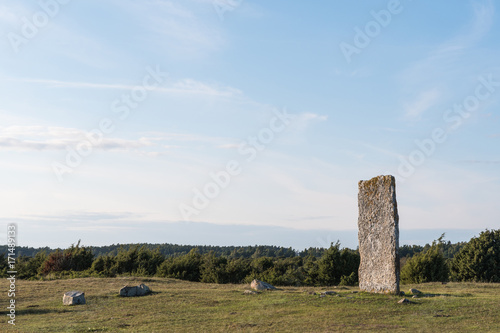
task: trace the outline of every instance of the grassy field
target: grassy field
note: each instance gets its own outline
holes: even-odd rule
[[[246,296],[243,291],[250,288],[246,285],[218,285],[186,282],[172,279],[127,277],[103,279],[93,278],[45,281],[17,281],[16,303],[17,307],[15,328],[8,324],[6,297],[2,296],[0,327],[0,332],[225,332],[229,331],[256,332],[333,332],[370,331],[462,332],[500,332],[500,284],[451,283],[444,285],[440,283],[402,286],[402,290],[417,288],[429,296],[416,299],[408,298],[415,303],[404,305],[397,303],[403,297],[358,293],[356,288],[338,288],[286,287],[279,290]],[[122,298],[117,296],[119,290],[124,284],[135,285],[145,283],[155,292],[150,296],[134,298]],[[88,304],[70,307],[61,305],[63,292],[79,289],[85,293]],[[319,296],[310,293],[334,290],[338,295]]]

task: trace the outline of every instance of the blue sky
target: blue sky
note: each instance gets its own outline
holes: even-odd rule
[[[402,241],[424,244],[447,232],[452,241],[466,240],[486,228],[499,228],[500,166],[500,51],[498,10],[494,1],[323,1],[311,2],[229,0],[137,1],[122,0],[94,1],[46,0],[42,1],[2,1],[0,7],[0,219],[19,223],[19,245],[65,247],[80,239],[87,245],[135,242],[164,242],[224,245],[273,244],[296,247],[322,246],[339,238],[344,246],[356,247],[357,182],[383,173],[396,176]],[[5,239],[7,227],[0,234]]]

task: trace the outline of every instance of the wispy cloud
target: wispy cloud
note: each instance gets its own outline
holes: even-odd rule
[[[88,141],[89,132],[75,128],[40,126],[10,126],[8,127],[0,127],[0,151],[52,151],[65,150],[69,147],[74,147],[84,141]],[[186,147],[193,143],[209,143],[216,147],[222,145],[230,139],[221,137],[211,137],[195,134],[154,132],[141,133],[140,137],[136,139],[126,139],[115,137],[104,137],[100,144],[96,145],[96,149],[104,151],[120,151],[125,152],[130,151],[149,156],[160,156],[163,152],[177,148]]]
[[[472,16],[470,22],[462,27],[461,31],[454,36],[434,46],[430,52],[403,71],[401,77],[401,81],[408,93],[403,104],[406,117],[417,119],[431,106],[446,98],[454,98],[455,91],[445,89],[458,80],[463,81],[468,79],[476,81],[478,73],[477,59],[468,51],[485,37],[492,29],[495,9],[492,1],[473,2],[471,10]],[[421,91],[419,95],[415,97],[415,91]]]
[[[234,143],[226,143],[228,144],[223,144],[218,146],[219,148],[224,149],[238,149],[240,146],[240,144]]]
[[[170,83],[168,86],[152,88],[153,91],[171,94],[180,94],[184,95],[188,94],[195,95],[202,95],[218,97],[226,97],[243,96],[242,91],[231,87],[214,84],[208,84],[192,79],[183,79]],[[17,82],[39,84],[54,88],[79,89],[100,89],[123,90],[131,90],[137,86],[135,85],[110,83],[99,83],[85,82],[67,81],[48,79],[24,78],[3,78],[6,80]]]
[[[467,32],[459,35],[452,39],[446,42],[436,51],[436,55],[445,55],[463,50],[473,45],[487,34],[490,30],[494,23],[495,7],[493,1],[489,0],[485,1],[477,2],[472,3],[474,13],[474,17],[466,30]]]
[[[464,160],[459,162],[462,162],[460,163],[477,164],[500,164],[500,160]]]
[[[291,131],[302,131],[306,130],[309,126],[315,123],[327,121],[328,120],[328,116],[310,112],[305,112],[297,115],[294,120],[290,128]]]
[[[406,110],[406,116],[412,119],[417,119],[421,117],[423,113],[433,106],[437,102],[441,96],[441,92],[435,88],[423,92],[419,94],[415,100],[407,104],[405,108]]]
[[[156,47],[169,47],[169,53],[178,51],[185,56],[198,56],[207,51],[212,51],[217,49],[225,43],[222,31],[209,21],[204,19],[203,15],[198,14],[200,4],[189,1],[178,2],[153,0],[139,2],[128,0],[114,1],[115,6],[129,13],[133,19],[141,23],[142,28],[148,31],[147,38],[151,43],[154,40]],[[211,8],[211,4],[206,3],[204,6]]]
[[[35,126],[12,126],[10,127],[0,128],[0,150],[9,151],[43,151],[64,150],[68,147],[74,147],[84,141],[88,141],[88,132],[74,128]],[[110,151],[126,151],[139,149],[154,146],[153,140],[143,137],[136,140],[129,140],[118,138],[103,138],[101,143],[95,148]]]

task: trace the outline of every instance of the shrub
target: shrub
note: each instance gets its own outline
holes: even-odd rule
[[[159,267],[157,273],[158,276],[182,279],[183,280],[196,281],[200,281],[201,275],[201,270],[202,260],[201,256],[196,248],[193,248],[187,255],[176,257],[169,258],[162,263]]]
[[[80,247],[80,242],[79,240],[76,246],[73,245],[69,248],[63,251],[57,250],[49,255],[41,267],[41,274],[47,274],[52,272],[71,271],[69,270],[78,271],[83,271],[91,267],[93,259],[93,254],[90,248]]]
[[[216,257],[214,253],[210,251],[210,253],[203,256],[203,262],[201,266],[200,279],[201,282],[210,283],[217,283],[221,284],[228,283],[230,279],[227,272],[228,259],[224,257]]]
[[[412,283],[423,283],[427,282],[440,281],[442,282],[447,281],[449,273],[448,267],[442,251],[444,233],[438,240],[433,242],[431,246],[426,251],[418,253],[411,258],[407,260],[401,271],[401,282],[405,284]]]
[[[344,280],[345,280],[352,275],[350,283],[356,284],[358,279],[358,272],[360,260],[358,251],[354,251],[346,248],[340,251],[340,245],[338,241],[334,246],[332,242],[330,247],[318,261],[318,283],[322,285],[335,285],[340,283],[343,276],[345,276]]]
[[[344,286],[354,286],[358,284],[358,275],[354,272],[353,272],[348,276],[344,275],[341,277],[339,285]]]
[[[91,267],[91,271],[93,275],[101,277],[115,277],[116,275],[116,262],[115,257],[109,256],[103,256],[101,255],[94,260]]]
[[[452,279],[459,281],[494,282],[500,282],[500,229],[496,230],[487,230],[481,233],[479,237],[472,238],[461,250],[452,261],[451,266],[451,273]]]
[[[47,258],[45,251],[41,251],[36,254],[35,257],[25,257],[23,256],[17,259],[17,265],[18,277],[21,279],[32,279],[37,277],[42,271],[44,263]]]

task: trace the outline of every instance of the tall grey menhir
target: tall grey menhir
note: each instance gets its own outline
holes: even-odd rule
[[[359,275],[359,289],[369,292],[399,294],[399,278],[400,274],[399,259],[399,219],[397,205],[395,179],[392,175],[379,176],[367,181],[359,181],[358,204],[359,208],[358,231],[360,260]]]

